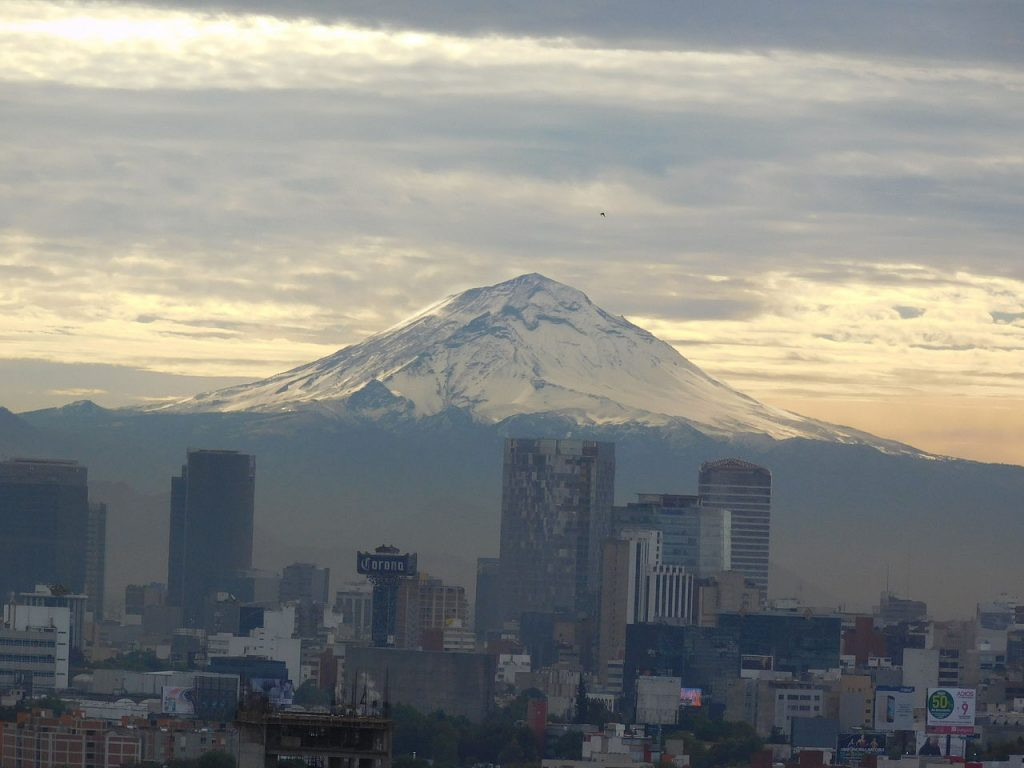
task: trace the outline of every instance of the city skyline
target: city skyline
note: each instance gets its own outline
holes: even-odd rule
[[[575,4],[510,13],[486,2],[458,13],[426,13],[397,2],[339,12],[320,2],[98,4],[14,1],[0,11],[0,40],[9,53],[4,82],[0,241],[1,405],[17,412],[88,398],[108,407],[160,401],[276,373],[380,332],[440,296],[535,270],[579,287],[598,303],[665,339],[710,374],[768,403],[945,454],[1024,464],[1024,401],[1019,391],[1024,332],[1024,272],[1020,262],[1022,54],[1013,37],[1024,9],[1000,3],[922,7],[905,3],[784,3],[757,13],[730,3],[629,14]]]

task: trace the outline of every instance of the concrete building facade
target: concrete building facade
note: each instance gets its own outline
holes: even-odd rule
[[[346,690],[355,690],[357,701],[364,701],[370,711],[382,711],[386,695],[391,704],[408,704],[423,712],[442,710],[450,715],[463,716],[478,722],[492,705],[495,675],[495,659],[492,655],[473,653],[451,653],[387,648],[351,646],[347,649],[345,662]]]
[[[600,581],[601,545],[609,533],[614,490],[615,457],[613,444],[592,441],[541,439],[506,439],[504,451],[500,550],[500,579],[504,618],[516,619],[525,612],[574,611],[595,614]]]
[[[71,613],[68,607],[19,605],[13,603],[4,606],[4,620],[0,630],[0,684],[31,686],[34,692],[66,689],[69,683],[69,665],[71,646]]]

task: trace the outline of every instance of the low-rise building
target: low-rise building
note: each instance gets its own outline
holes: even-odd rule
[[[68,688],[69,681],[70,629],[70,611],[68,607],[27,606],[10,603],[4,606],[3,621],[0,625],[0,688],[17,686],[36,693]]]
[[[17,721],[0,723],[0,765],[7,767],[28,766],[35,768],[63,768],[70,765],[79,768],[117,768],[121,766],[140,764],[142,756],[142,738],[137,729],[113,725],[101,719],[86,719],[78,713],[54,717],[50,711],[38,711],[31,713],[19,713]]]

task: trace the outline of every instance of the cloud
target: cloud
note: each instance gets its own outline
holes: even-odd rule
[[[998,324],[1011,324],[1023,319],[1024,319],[1024,312],[1010,312],[992,311],[990,314],[992,321]]]
[[[373,28],[415,29],[466,36],[567,37],[613,47],[725,49],[795,49],[805,51],[840,51],[860,54],[934,57],[937,52],[950,59],[1020,61],[1021,51],[1014,32],[1024,20],[1020,6],[1016,2],[984,0],[969,6],[953,2],[921,3],[866,0],[853,4],[836,0],[782,0],[763,7],[738,0],[721,0],[713,4],[689,2],[648,4],[641,11],[609,0],[568,0],[555,4],[539,0],[526,0],[513,6],[493,0],[460,0],[444,3],[423,3],[416,0],[357,0],[340,4],[326,0],[158,0],[152,4],[160,7],[268,14],[280,18],[312,18],[330,23],[342,20]]]
[[[1002,398],[1014,384],[995,375],[1020,364],[1023,265],[1019,257],[1024,197],[1024,78],[1009,31],[1020,6],[992,3],[966,11],[957,4],[778,4],[774,12],[675,5],[627,15],[610,5],[532,4],[528,13],[485,2],[427,10],[415,3],[348,4],[342,17],[325,4],[247,3],[138,5],[12,1],[0,13],[4,100],[0,104],[0,337],[8,356],[235,378],[263,376],[356,342],[451,292],[536,270],[578,286],[603,306],[677,342],[682,353],[741,388],[767,397],[792,385],[830,398],[851,390],[906,394],[927,386]],[[931,382],[913,374],[917,367],[938,372]]]
[[[107,390],[100,388],[73,388],[53,389],[47,390],[48,394],[62,398],[66,397],[83,398],[87,398],[96,396],[106,394]]]
[[[928,310],[920,307],[902,306],[897,305],[892,307],[893,310],[897,312],[901,319],[912,319],[920,317]]]

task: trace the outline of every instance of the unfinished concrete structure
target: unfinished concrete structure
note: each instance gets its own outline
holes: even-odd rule
[[[322,768],[390,768],[392,756],[392,723],[389,719],[377,717],[290,712],[263,713],[242,711],[235,723],[238,733],[238,768],[276,768],[280,758],[297,758]]]

